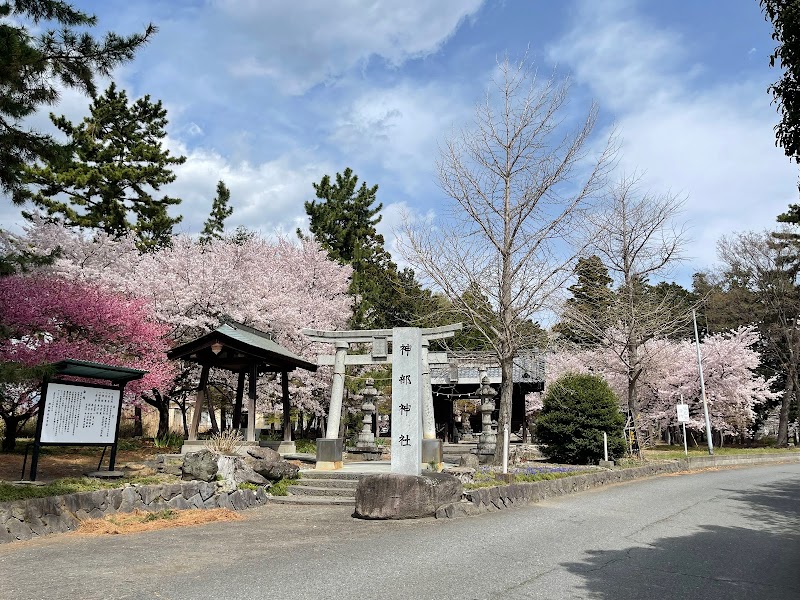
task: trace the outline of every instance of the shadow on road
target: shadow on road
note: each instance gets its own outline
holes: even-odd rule
[[[647,546],[638,545],[622,550],[591,552],[583,562],[561,565],[583,579],[588,598],[619,600],[649,598],[701,598],[705,600],[772,599],[777,597],[800,598],[800,503],[800,481],[784,481],[770,487],[746,491],[726,490],[734,510],[741,511],[743,527],[705,526],[687,535],[659,539]]]

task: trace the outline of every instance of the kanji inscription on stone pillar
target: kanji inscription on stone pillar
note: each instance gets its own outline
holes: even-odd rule
[[[391,427],[392,434],[391,453],[391,473],[419,475],[421,471],[422,451],[422,412],[423,390],[422,345],[421,329],[417,328],[394,328],[392,334],[392,404]]]

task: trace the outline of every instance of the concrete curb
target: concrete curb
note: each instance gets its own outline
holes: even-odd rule
[[[660,475],[701,469],[789,462],[800,462],[800,451],[790,453],[751,455],[731,455],[700,457],[658,463],[641,467],[600,471],[553,480],[514,484],[466,491],[461,502],[447,504],[437,507],[435,518],[451,518],[474,515],[499,510],[568,494],[585,491],[607,485]]]

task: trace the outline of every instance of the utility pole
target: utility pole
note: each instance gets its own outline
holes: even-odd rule
[[[702,365],[701,352],[699,342],[699,337],[696,318],[696,312],[693,308],[692,312],[696,345],[697,356],[700,380],[701,393],[706,427],[706,431],[709,454],[713,456],[713,445],[711,429],[706,398]]]

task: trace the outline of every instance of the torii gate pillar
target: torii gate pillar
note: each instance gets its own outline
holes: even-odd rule
[[[346,358],[349,345],[348,341],[337,341],[335,344],[336,351],[334,361],[334,369],[329,412],[329,417],[327,422],[326,435],[327,439],[339,438],[340,421],[341,417],[345,378],[345,374]]]

